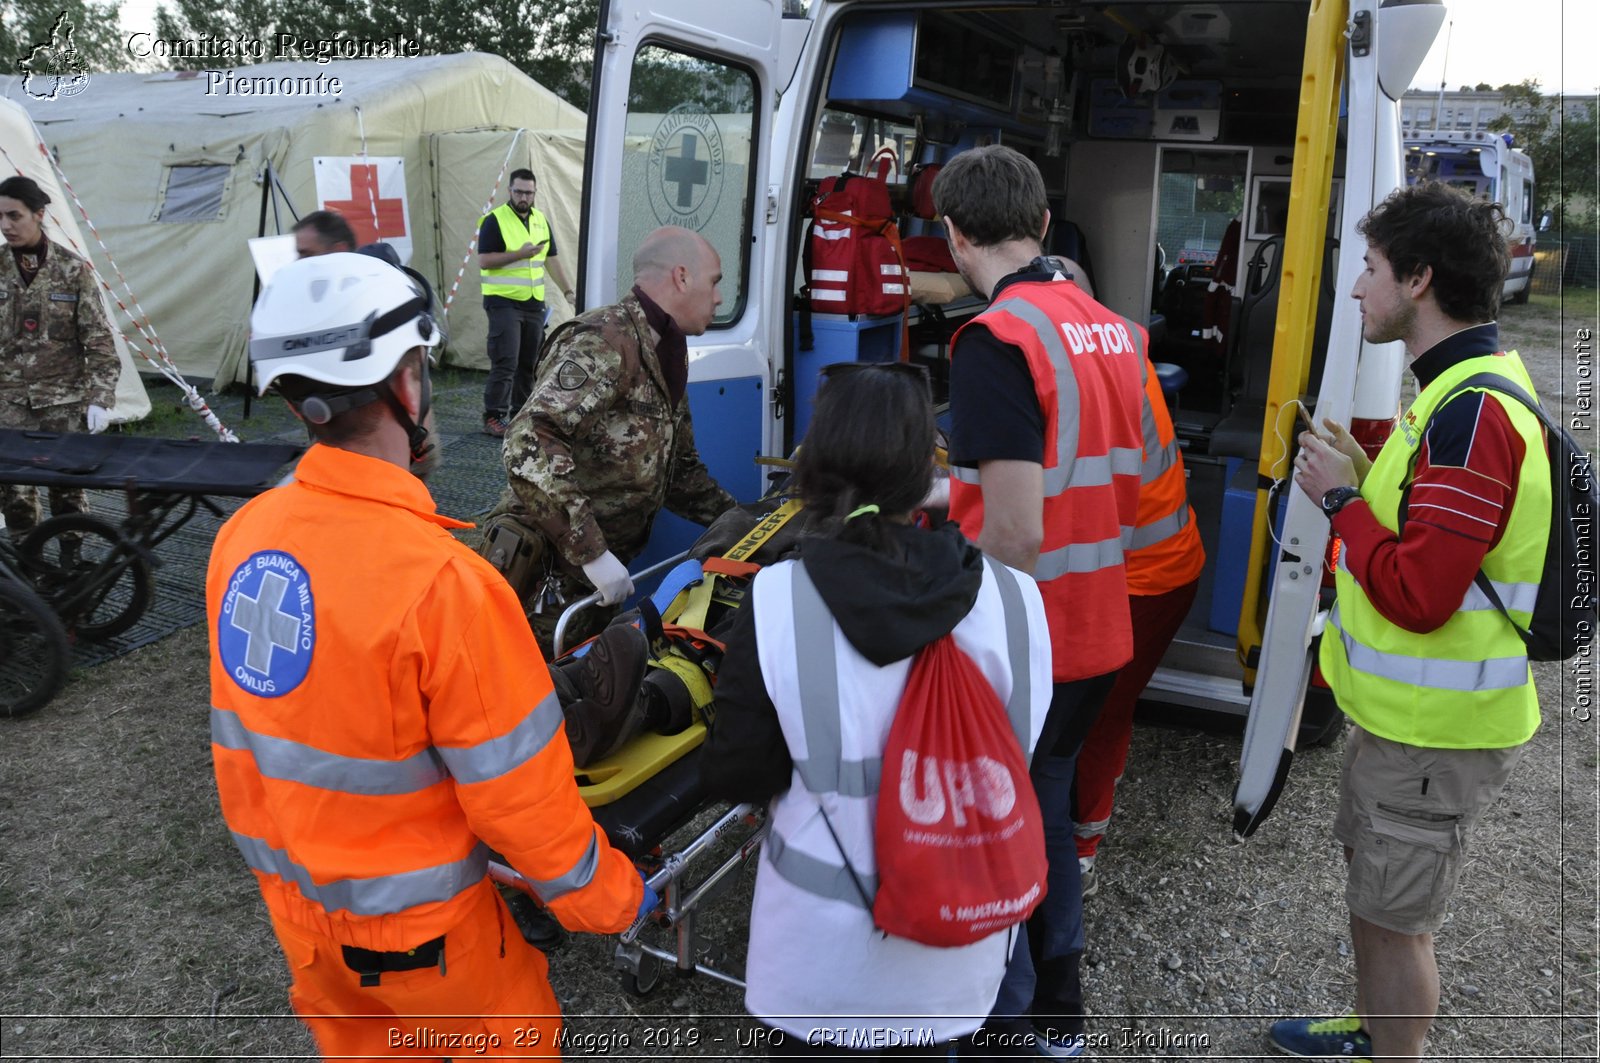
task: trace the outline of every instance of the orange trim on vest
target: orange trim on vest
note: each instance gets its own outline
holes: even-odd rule
[[[1043,541],[1035,574],[1045,604],[1053,650],[1053,680],[1061,683],[1114,671],[1131,659],[1133,649],[1123,548],[1131,536],[1138,507],[1143,446],[1141,364],[1146,341],[1142,330],[1087,296],[1071,281],[1011,283],[984,313],[976,317],[997,339],[1018,349],[1025,357],[1045,424],[1044,457]],[[981,484],[952,479],[950,512],[968,538],[977,541],[983,529],[984,510]],[[951,356],[961,351],[958,331]]]

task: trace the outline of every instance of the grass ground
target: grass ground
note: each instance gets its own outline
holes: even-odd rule
[[[46,710],[0,729],[0,1058],[301,1058],[314,1053],[310,1038],[288,1013],[286,972],[258,894],[217,814],[207,732],[206,632],[198,626],[79,674]],[[1140,727],[1100,871],[1105,885],[1088,909],[1090,950],[1086,979],[1099,1027],[1204,1032],[1207,1044],[1190,1057],[1255,1058],[1266,1018],[1348,1007],[1352,982],[1336,849],[1328,835],[1338,763],[1337,748],[1305,751],[1275,815],[1249,844],[1235,844],[1227,823],[1238,735]],[[1429,1048],[1439,1058],[1595,1058],[1597,998],[1597,752],[1591,661],[1580,670],[1544,666],[1538,673],[1547,722],[1476,841],[1454,919],[1439,936],[1445,1007]],[[626,1032],[633,1057],[741,1055],[729,1047],[747,1025],[739,992],[702,979],[668,984],[643,1002],[620,991],[605,938],[579,937],[552,961],[552,981],[573,1027],[598,1034]],[[1598,294],[1591,290],[1504,311],[1503,332],[1533,362],[1541,391],[1575,400],[1582,364],[1571,349],[1580,327],[1594,328]],[[751,878],[738,878],[709,929],[739,952]],[[279,412],[241,420],[237,397],[218,406],[252,440],[295,429]],[[158,414],[137,430],[191,435],[193,415],[167,418],[173,392],[156,390]],[[701,1038],[674,1053],[646,1045],[650,1030]],[[469,407],[474,376],[446,384]]]

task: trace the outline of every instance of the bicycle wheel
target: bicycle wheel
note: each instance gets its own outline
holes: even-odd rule
[[[69,513],[47,519],[26,536],[19,548],[20,560],[41,597],[61,616],[64,624],[80,638],[92,641],[107,639],[130,629],[147,610],[152,594],[152,575],[145,559],[123,544],[116,528],[89,513]]]
[[[29,714],[44,706],[64,683],[70,662],[70,646],[63,625],[44,601],[28,587],[19,581],[0,575],[0,715],[13,718]]]

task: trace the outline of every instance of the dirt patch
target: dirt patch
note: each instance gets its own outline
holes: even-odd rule
[[[0,948],[8,973],[0,995],[5,1057],[106,1055],[286,1058],[312,1054],[312,1041],[288,1012],[287,975],[255,886],[220,821],[210,763],[205,630],[197,626],[76,676],[54,703],[33,718],[5,722],[0,795]],[[1342,897],[1342,863],[1330,830],[1336,793],[1339,745],[1302,752],[1278,809],[1253,839],[1238,843],[1229,830],[1239,735],[1140,726],[1099,867],[1101,891],[1088,901],[1087,988],[1101,1057],[1258,1057],[1272,1017],[1343,1012],[1352,1003],[1354,974]],[[1592,660],[1536,669],[1545,721],[1499,802],[1476,834],[1453,915],[1437,937],[1444,1002],[1428,1046],[1435,1057],[1596,1056],[1597,755]],[[667,980],[643,1001],[623,992],[607,939],[580,936],[552,959],[552,979],[574,1031],[590,1035],[593,1053],[652,1057],[753,1055],[740,992],[705,979]],[[1578,325],[1595,326],[1591,292],[1579,303],[1506,308],[1503,330],[1528,360],[1542,394],[1575,404],[1582,377],[1574,340]],[[737,956],[742,952],[752,875],[746,871],[701,926]]]

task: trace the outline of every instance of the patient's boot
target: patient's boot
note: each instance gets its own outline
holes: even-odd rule
[[[646,703],[641,691],[649,654],[648,640],[640,629],[620,623],[607,628],[590,645],[587,653],[550,669],[564,713],[566,730],[576,766],[585,767],[613,753],[644,728]]]

